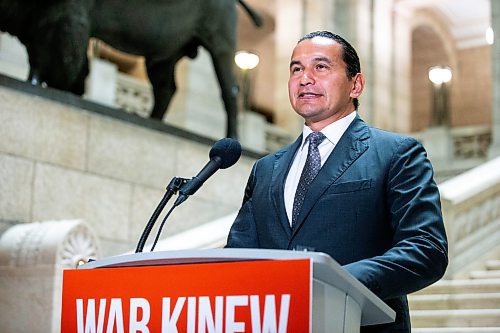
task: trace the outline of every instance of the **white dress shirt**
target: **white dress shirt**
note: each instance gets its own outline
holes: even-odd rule
[[[313,131],[305,125],[303,126],[302,144],[296,153],[285,182],[284,193],[285,206],[288,219],[291,225],[292,217],[293,205],[295,194],[305,162],[307,157],[309,144],[306,140],[307,136]],[[322,129],[321,132],[327,137],[318,147],[321,158],[321,166],[323,166],[325,162],[344,133],[356,116],[356,112],[353,112],[345,117],[338,120]]]

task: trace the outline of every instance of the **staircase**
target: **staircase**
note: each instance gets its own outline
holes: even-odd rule
[[[481,267],[470,271],[457,279],[451,280],[442,280],[427,288],[409,296],[409,300],[412,325],[414,333],[470,333],[480,333],[484,332],[495,333],[500,333],[500,251],[496,250],[490,258],[481,263]]]

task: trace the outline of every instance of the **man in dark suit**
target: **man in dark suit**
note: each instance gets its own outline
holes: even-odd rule
[[[389,324],[362,327],[361,332],[410,332],[409,312],[406,295],[425,287],[441,278],[447,266],[447,242],[441,213],[439,193],[433,178],[432,167],[421,144],[412,138],[370,127],[357,115],[358,99],[363,90],[365,82],[356,52],[351,45],[338,35],[323,31],[308,34],[301,39],[294,49],[290,62],[289,94],[292,107],[305,121],[302,135],[292,144],[257,161],[254,166],[248,181],[242,206],[228,236],[227,247],[309,250],[327,253],[396,311],[396,322]]]

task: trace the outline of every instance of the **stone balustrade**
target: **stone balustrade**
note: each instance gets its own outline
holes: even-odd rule
[[[500,240],[500,158],[496,158],[449,180],[439,185],[441,197],[443,213],[449,241],[449,249],[450,261],[446,275],[447,278],[452,278],[468,265],[474,262],[476,258],[488,251],[498,244]]]
[[[130,113],[134,113],[144,117],[149,117],[150,111],[153,105],[152,87],[148,82],[142,81],[121,73],[117,73],[116,82],[116,97],[115,104],[125,111]]]
[[[458,160],[475,159],[484,159],[488,157],[488,152],[491,142],[491,130],[490,126],[465,126],[465,127],[452,128],[451,133],[453,141],[454,155],[454,159]]]

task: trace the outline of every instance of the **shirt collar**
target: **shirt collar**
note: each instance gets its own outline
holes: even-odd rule
[[[348,115],[330,124],[321,130],[321,131],[332,144],[336,145],[353,120],[354,120],[357,114],[355,110]],[[303,148],[306,139],[309,134],[313,132],[308,126],[304,125],[303,127],[301,148]]]

